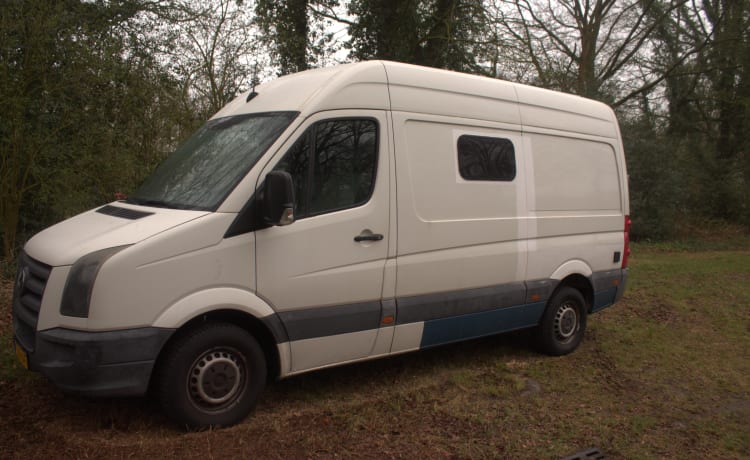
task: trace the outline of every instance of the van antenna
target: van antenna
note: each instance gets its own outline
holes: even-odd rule
[[[255,86],[257,85],[258,81],[258,65],[257,60],[254,65],[253,76],[252,74],[251,83],[252,87],[251,90],[246,99],[246,102],[248,102],[259,94],[255,92]]]

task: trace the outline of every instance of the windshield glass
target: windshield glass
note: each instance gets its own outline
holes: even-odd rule
[[[271,113],[241,115],[210,120],[164,161],[128,199],[129,203],[153,206],[184,209],[215,210],[218,206],[296,116],[295,112],[277,112]]]

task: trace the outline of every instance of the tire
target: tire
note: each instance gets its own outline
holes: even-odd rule
[[[197,430],[212,427],[223,427],[235,424],[245,418],[254,408],[258,398],[265,385],[267,373],[265,356],[256,339],[244,329],[228,323],[213,322],[204,324],[180,336],[166,349],[158,371],[158,397],[166,415],[189,430]]]
[[[586,303],[582,294],[576,289],[569,287],[561,287],[549,301],[541,321],[536,330],[538,348],[544,353],[555,356],[567,355],[577,349],[584,336],[586,324]]]

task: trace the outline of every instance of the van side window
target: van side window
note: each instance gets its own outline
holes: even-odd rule
[[[368,201],[372,193],[375,180],[378,146],[377,123],[370,119],[339,119],[316,123],[305,132],[275,168],[289,172],[292,176],[295,187],[295,214],[297,219],[309,216],[358,206]]]
[[[513,144],[509,139],[470,135],[460,135],[457,144],[459,171],[463,179],[479,181],[512,181],[516,175],[515,153]]]

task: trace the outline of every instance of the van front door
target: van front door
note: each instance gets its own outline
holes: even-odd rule
[[[385,112],[379,111],[336,111],[335,115],[318,114],[310,118],[299,130],[301,134],[288,142],[266,167],[263,176],[270,170],[285,170],[293,176],[295,194],[295,221],[292,225],[267,228],[256,232],[257,275],[257,292],[269,302],[279,314],[289,336],[291,352],[291,373],[366,357],[372,353],[381,320],[381,298],[384,268],[389,242],[389,156],[385,133],[387,129]]]

